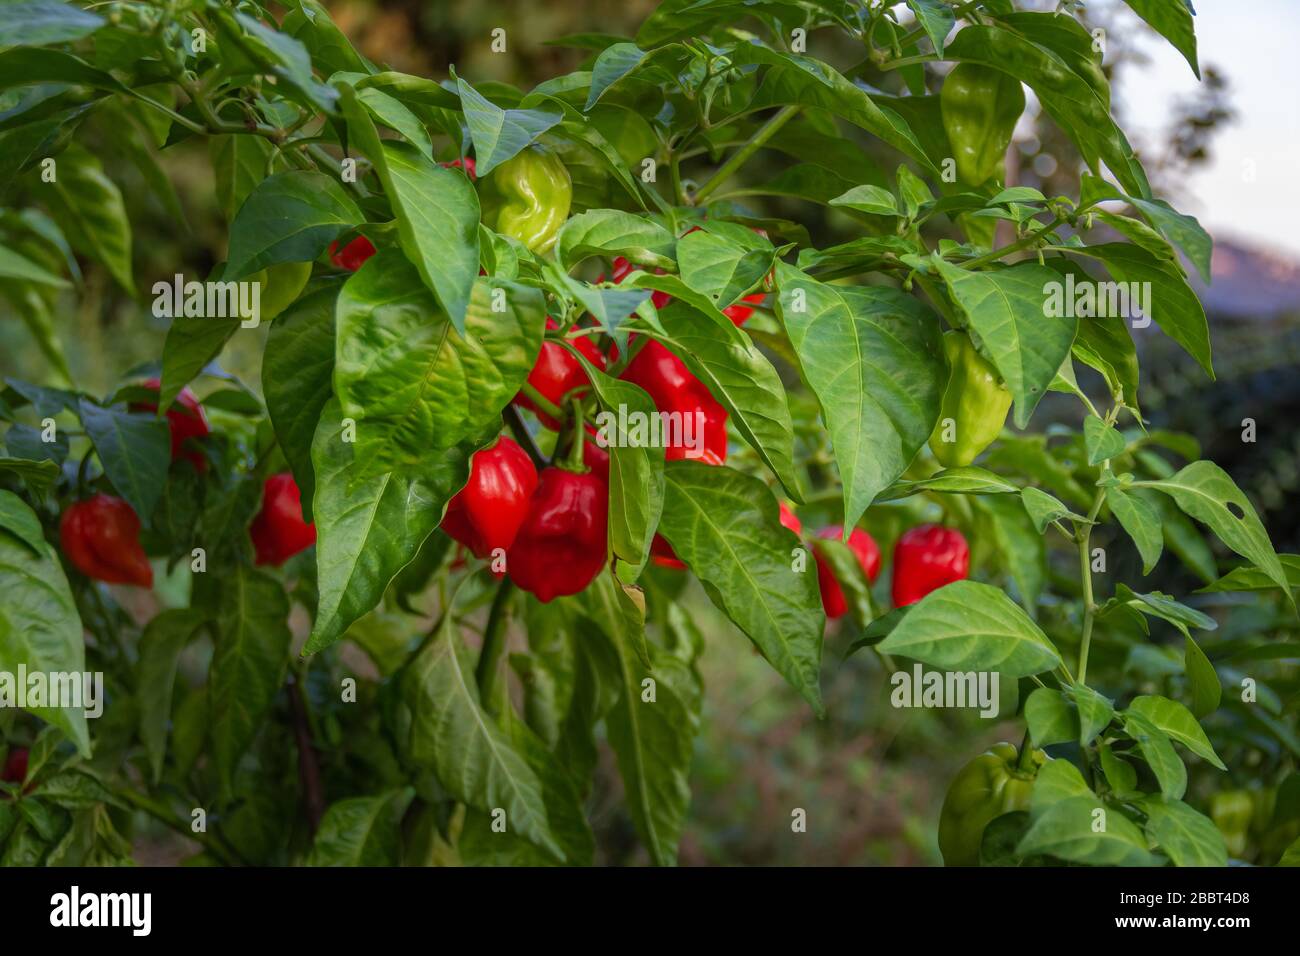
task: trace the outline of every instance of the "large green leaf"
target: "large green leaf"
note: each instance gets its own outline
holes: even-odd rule
[[[149,412],[131,413],[121,406],[104,407],[84,399],[80,403],[80,418],[113,487],[134,509],[141,520],[148,521],[161,495],[170,463],[171,443],[168,423]]]
[[[139,642],[139,690],[137,698],[140,736],[145,748],[153,780],[157,782],[160,778],[166,751],[166,743],[172,712],[174,684],[181,652],[205,618],[203,612],[190,608],[175,608],[166,610],[155,616],[144,629]]]
[[[312,442],[321,413],[331,396],[335,351],[335,305],[339,290],[336,285],[318,288],[302,298],[272,324],[264,352],[262,371],[263,392],[279,444],[291,468],[301,496],[305,520],[310,520],[315,481],[311,458]]]
[[[462,108],[475,150],[477,174],[484,177],[498,166],[512,158],[564,118],[559,111],[542,109],[503,109],[492,103],[461,78],[457,82]]]
[[[1284,569],[1269,539],[1268,534],[1249,500],[1226,472],[1212,461],[1200,460],[1189,464],[1167,479],[1139,482],[1133,484],[1159,490],[1173,499],[1184,513],[1208,526],[1224,544],[1263,570],[1285,593],[1293,609],[1296,605]]]
[[[479,266],[479,207],[477,195],[467,176],[456,170],[442,168],[409,143],[380,139],[368,112],[351,87],[343,86],[341,101],[351,137],[374,165],[395,216],[402,249],[459,333],[465,334],[466,314]]]
[[[219,583],[219,597],[215,612],[214,648],[208,678],[210,729],[214,757],[224,794],[232,792],[235,769],[256,736],[282,686],[287,667],[292,636],[288,623],[289,601],[281,583],[267,573],[239,564],[224,572]]]
[[[963,269],[936,257],[934,261],[954,299],[967,317],[971,328],[981,341],[1014,398],[1016,426],[1023,429],[1068,355],[1076,333],[1077,319],[1064,315],[1050,316],[1044,306],[1049,284],[1061,282],[1057,271],[1027,261],[1004,269],[980,272]]]
[[[373,796],[355,797],[338,801],[330,806],[321,821],[307,864],[311,866],[397,866],[400,859],[402,817],[415,793],[410,787]]]
[[[1177,866],[1204,866],[1223,867],[1228,865],[1228,854],[1223,835],[1212,820],[1181,801],[1153,795],[1142,798],[1141,807],[1147,815],[1146,832]]]
[[[612,647],[609,679],[617,693],[617,702],[606,715],[606,724],[625,787],[625,797],[637,831],[656,865],[672,865],[676,860],[677,846],[690,798],[689,771],[698,712],[691,708],[667,661],[659,661],[650,669],[644,660],[643,615],[611,575],[602,575],[584,598],[588,601],[588,617]],[[646,688],[653,686],[652,700]]]
[[[482,431],[494,422],[524,382],[538,354],[545,321],[545,303],[538,289],[486,276],[477,281],[465,317],[465,333],[458,333],[444,310],[420,282],[414,267],[396,250],[388,249],[373,256],[344,286],[337,299],[337,333],[334,385],[345,415],[357,421],[358,458],[374,473],[394,467],[419,467],[423,461]]]
[[[1061,664],[1060,654],[1040,628],[998,588],[972,581],[958,581],[933,591],[914,605],[878,647],[882,652],[899,654],[945,670],[996,670],[1012,677],[1025,677],[1049,670]]]
[[[349,625],[374,608],[395,576],[414,559],[421,545],[441,521],[447,502],[468,481],[470,456],[483,441],[455,446],[427,459],[414,476],[386,472],[372,476],[344,435],[338,402],[332,399],[323,409],[312,448],[315,489],[313,513],[317,529],[317,582],[319,599],[311,635],[303,653],[312,654],[338,641]]]
[[[4,5],[4,20],[0,24],[0,48],[20,45],[41,46],[74,41],[93,33],[105,23],[104,19],[92,12],[58,0],[11,0]]]
[[[916,299],[895,290],[871,286],[826,285],[783,263],[777,263],[778,311],[801,363],[803,374],[819,401],[830,434],[843,486],[846,528],[852,528],[878,494],[901,476],[933,430],[948,372],[943,357],[938,319]]]
[[[1168,40],[1186,59],[1196,76],[1200,79],[1192,6],[1189,0],[1126,0],[1129,6],[1154,29]]]
[[[473,667],[450,613],[445,613],[440,623],[398,678],[402,708],[397,729],[399,744],[415,763],[432,769],[442,786],[455,798],[487,814],[504,809],[507,831],[514,831],[562,861],[565,854],[551,832],[542,784],[536,773],[483,708],[473,678]]]
[[[1140,714],[1167,735],[1221,770],[1227,770],[1194,715],[1182,704],[1164,697],[1150,695],[1136,697],[1129,705],[1128,712]]]
[[[780,524],[776,500],[759,480],[726,467],[684,460],[667,464],[664,511],[659,530],[696,577],[700,579],[713,602],[752,639],[775,669],[821,714],[823,710],[819,681],[824,618],[814,572],[795,570],[792,553],[799,541]]]
[[[1066,797],[1050,803],[1041,813],[1035,812],[1034,821],[1016,849],[1021,856],[1045,854],[1065,860],[1092,865],[1155,866],[1161,861],[1147,850],[1145,838],[1139,828],[1116,809],[1104,806],[1099,798],[1090,794]],[[1095,829],[1098,809],[1105,814],[1105,829]]]
[[[25,667],[28,672],[71,674],[79,683],[85,668],[82,626],[66,577],[53,549],[42,540],[39,553],[33,551],[32,545],[9,533],[0,532],[0,591],[5,597],[0,603],[0,660],[10,673],[10,685],[5,690],[6,696],[19,690],[13,685],[19,666]],[[84,707],[28,707],[27,709],[62,730],[84,756],[90,756],[91,748]],[[4,707],[17,706],[17,700],[6,700]]]
[[[32,181],[31,196],[41,200],[77,252],[104,265],[122,288],[132,295],[136,292],[132,271],[132,235],[123,197],[115,183],[107,177],[98,159],[80,146],[71,146],[57,158],[57,170],[54,182]]]
[[[296,169],[274,175],[260,182],[240,207],[231,226],[228,261],[222,280],[240,279],[269,265],[284,262],[306,262],[316,258],[344,231],[365,221],[364,215],[336,178],[317,172]]]

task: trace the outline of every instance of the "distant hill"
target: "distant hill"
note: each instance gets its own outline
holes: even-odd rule
[[[1212,284],[1206,286],[1189,266],[1191,282],[1211,318],[1250,319],[1277,319],[1287,314],[1300,315],[1300,261],[1288,255],[1271,252],[1238,240],[1216,237],[1212,261]]]

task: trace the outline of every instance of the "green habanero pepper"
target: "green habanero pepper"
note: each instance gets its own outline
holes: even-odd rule
[[[1024,93],[1019,80],[997,69],[973,63],[959,63],[946,77],[941,91],[940,102],[943,124],[954,156],[958,180],[967,185],[978,186],[1002,169],[1005,155],[1015,126],[1025,107]]]
[[[967,466],[999,436],[1012,403],[1012,394],[1002,383],[995,368],[980,355],[966,333],[955,329],[944,333],[943,341],[950,368],[950,375],[942,398],[940,415],[929,441],[930,448],[938,461],[946,468]]]
[[[1003,741],[969,762],[960,770],[949,787],[941,812],[938,837],[940,849],[947,866],[978,866],[981,842],[987,825],[1004,814],[1028,810],[1034,781],[1039,769],[1048,758],[1042,750],[1032,751],[1027,769],[1019,767],[1017,747]]]
[[[497,232],[517,239],[534,252],[541,254],[550,250],[569,213],[572,196],[571,175],[557,154],[534,143],[478,181],[483,223]]]

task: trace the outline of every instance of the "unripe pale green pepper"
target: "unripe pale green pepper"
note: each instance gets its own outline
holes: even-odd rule
[[[552,249],[560,228],[568,217],[572,196],[572,184],[569,172],[559,157],[547,148],[533,144],[497,167],[478,181],[483,223],[497,232],[517,239],[534,252],[541,254]]]
[[[1024,93],[1019,80],[999,70],[973,63],[959,63],[946,77],[941,91],[940,102],[943,123],[955,160],[958,179],[966,185],[975,186],[982,184],[1002,168],[1006,151],[1016,124],[1025,107]]]
[[[1018,750],[1013,744],[1002,742],[972,760],[959,771],[949,787],[941,812],[938,837],[940,849],[947,866],[978,866],[980,848],[985,828],[995,819],[1005,814],[1028,810],[1034,782],[1039,769],[1048,759],[1043,750],[1034,750],[1030,755],[1027,768],[1020,768]]]
[[[937,460],[946,468],[967,466],[999,436],[1012,403],[1012,394],[1002,383],[995,368],[980,355],[966,333],[958,330],[950,330],[944,334],[943,342],[950,369],[950,375],[942,398],[940,415],[929,441],[930,447]]]
[[[1210,806],[1212,819],[1222,834],[1230,856],[1240,858],[1246,851],[1250,826],[1255,809],[1255,802],[1250,792],[1245,790],[1220,791],[1212,796]]]

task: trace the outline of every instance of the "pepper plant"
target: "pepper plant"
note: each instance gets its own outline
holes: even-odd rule
[[[794,700],[823,716],[822,684],[849,652],[878,660],[873,695],[901,668],[998,673],[1013,685],[1021,744],[1003,743],[959,772],[933,830],[948,863],[1222,864],[1247,845],[1211,821],[1213,795],[1249,785],[1274,794],[1257,860],[1296,859],[1296,668],[1276,636],[1295,633],[1294,559],[1277,555],[1248,498],[1189,438],[1147,427],[1136,341],[1166,335],[1211,379],[1210,330],[1185,269],[1208,275],[1212,242],[1196,221],[1157,196],[1111,110],[1104,46],[1073,3],[1045,13],[1004,1],[666,0],[630,36],[581,35],[582,68],[524,89],[459,74],[412,76],[360,55],[317,0],[69,3],[15,0],[0,25],[0,292],[43,350],[43,369],[6,368],[0,420],[0,671],[103,674],[103,715],[54,696],[0,709],[0,850],[5,864],[122,863],[150,817],[200,844],[199,861],[222,864],[584,864],[623,860],[597,839],[587,812],[594,778],[616,772],[642,860],[670,865],[689,815],[692,743],[710,694],[696,665],[705,641],[763,655]],[[117,370],[107,394],[74,381],[51,317],[96,290],[170,322],[155,361]],[[176,220],[214,194],[214,266],[147,275],[131,242],[138,204],[107,171],[126,163]],[[1028,99],[1071,140],[1083,171],[1069,196],[1018,185],[1004,157]],[[1127,2],[1198,70],[1191,7],[1180,0]],[[1215,639],[1235,607],[1223,595],[1251,596],[1268,625],[1228,642]],[[1189,597],[1142,586],[1158,564],[1209,593]],[[172,181],[171,155],[208,154],[205,182]],[[234,348],[260,353],[260,382],[227,371]],[[704,634],[692,610],[707,600],[731,623]],[[1117,579],[1127,553],[1140,555],[1143,573]],[[1117,282],[1135,307],[1112,310]]]

